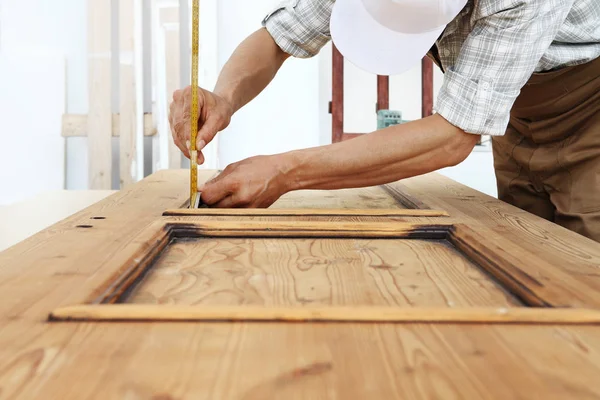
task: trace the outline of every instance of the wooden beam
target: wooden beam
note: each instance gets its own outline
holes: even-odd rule
[[[119,16],[120,68],[119,72],[120,92],[119,101],[120,119],[119,123],[120,133],[120,188],[122,189],[129,186],[140,179],[139,166],[143,165],[143,160],[139,157],[137,136],[138,126],[138,112],[141,105],[137,104],[136,93],[137,86],[143,84],[137,78],[135,69],[136,65],[135,54],[135,28],[139,23],[140,14],[135,12],[135,0],[119,0]]]
[[[432,115],[433,111],[433,62],[429,57],[425,56],[422,60],[422,118]]]
[[[211,306],[113,304],[109,305],[77,305],[58,308],[50,313],[49,320],[54,321],[224,321],[332,322],[392,322],[505,324],[512,323],[525,324],[600,324],[600,311],[589,309],[502,308],[442,308],[359,306],[309,306],[305,307],[265,306],[244,305],[240,306]]]
[[[385,110],[389,109],[389,76],[382,76],[378,75],[377,78],[377,111],[381,110]]]
[[[166,88],[166,99],[165,103],[167,106],[166,114],[168,115],[173,94],[176,90],[181,89],[181,73],[180,64],[181,60],[180,47],[179,7],[166,7],[160,9],[160,21],[164,38],[164,57]],[[182,155],[181,150],[176,146],[169,132],[168,143],[168,161],[169,169],[181,169]]]
[[[88,132],[88,157],[89,161],[88,184],[89,189],[111,189],[112,166],[111,123],[111,31],[112,27],[111,8],[111,1],[88,0],[88,50],[89,76],[88,80],[89,112],[87,132]]]
[[[254,217],[259,216],[325,216],[386,217],[396,217],[400,216],[409,217],[435,217],[450,216],[447,212],[439,210],[390,209],[290,209],[223,209],[209,208],[195,209],[184,208],[167,210],[162,215],[167,216],[250,216]]]
[[[62,120],[62,137],[84,137],[88,136],[88,115],[82,114],[64,114]],[[144,125],[144,136],[153,136],[157,134],[157,129],[156,129],[152,114],[148,113],[143,115]],[[112,114],[112,128],[111,132],[113,137],[120,137],[120,114]]]
[[[332,143],[343,141],[344,119],[344,58],[334,44],[332,44],[332,60],[332,101],[331,105],[332,123]]]

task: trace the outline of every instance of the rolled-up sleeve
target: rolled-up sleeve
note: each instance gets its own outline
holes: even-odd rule
[[[297,58],[309,58],[318,54],[322,47],[326,45],[331,39],[330,30],[330,19],[333,5],[336,0],[288,0],[283,2],[264,18],[261,25],[266,28],[277,44],[283,51]]]
[[[534,72],[540,60],[549,47],[567,16],[574,0],[513,0],[510,8],[499,9],[498,4],[508,2],[484,1],[480,2],[476,23],[463,44],[455,63],[446,70],[442,86],[438,94],[435,111],[454,125],[469,133],[499,136],[504,135],[510,118],[510,111],[522,88]]]

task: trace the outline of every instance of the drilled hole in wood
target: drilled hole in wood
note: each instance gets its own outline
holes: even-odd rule
[[[90,225],[78,225],[75,227],[80,228],[91,228],[94,226]]]
[[[99,220],[103,220],[107,218],[105,217],[99,216],[95,216],[90,218],[90,219]]]

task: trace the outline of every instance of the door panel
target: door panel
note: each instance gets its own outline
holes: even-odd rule
[[[336,321],[390,321],[536,323],[598,323],[600,313],[589,310],[567,308],[596,301],[599,294],[579,292],[573,279],[555,270],[529,250],[514,246],[507,252],[496,237],[461,224],[440,223],[287,221],[195,221],[191,218],[166,218],[152,224],[106,262],[111,268],[105,281],[95,279],[77,291],[85,296],[81,302],[54,310],[50,315],[50,320],[145,320],[162,321],[185,320]],[[537,270],[533,275],[524,271],[532,266]]]
[[[307,305],[430,307],[496,306],[508,307],[522,304],[459,252],[445,240],[288,238],[202,238],[198,239],[175,239],[157,260],[124,302],[145,304],[302,306]]]

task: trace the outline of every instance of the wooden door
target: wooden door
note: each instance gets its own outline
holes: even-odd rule
[[[7,397],[43,398],[238,398],[242,399],[309,398],[596,398],[600,396],[600,274],[600,245],[434,174],[384,186],[352,190],[292,192],[266,210],[186,209],[188,171],[162,171],[0,254],[0,353],[0,392]]]
[[[190,209],[183,207],[163,211],[163,215],[134,237],[131,245],[118,251],[107,262],[116,272],[103,281],[93,281],[80,302],[53,310],[51,320],[214,320],[249,320],[398,321],[419,319],[425,321],[496,321],[545,322],[600,321],[600,314],[582,305],[600,305],[600,293],[580,291],[576,281],[537,255],[537,251],[514,244],[506,248],[506,241],[482,228],[451,220],[448,212],[429,208],[410,196],[400,184],[365,189],[359,198],[377,208],[326,208],[322,207],[249,210]],[[340,199],[354,191],[337,191],[325,197],[339,204]],[[540,276],[550,281],[539,286]],[[412,223],[395,219],[412,218]],[[578,309],[564,311],[564,306]],[[309,207],[312,201],[301,201]]]

